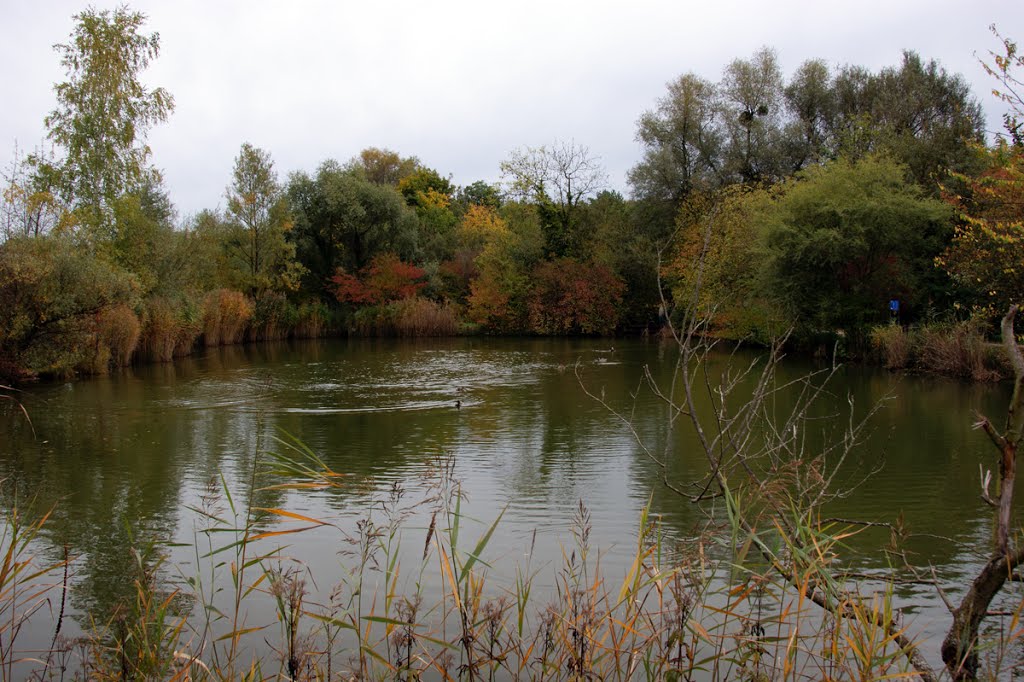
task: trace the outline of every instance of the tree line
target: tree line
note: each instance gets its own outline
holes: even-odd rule
[[[67,79],[55,86],[56,107],[45,119],[50,147],[15,155],[6,171],[0,215],[0,304],[11,320],[0,331],[0,376],[99,372],[140,359],[167,360],[201,345],[331,333],[415,335],[464,333],[599,334],[655,332],[666,317],[699,310],[712,320],[707,332],[727,338],[763,340],[794,327],[794,342],[812,344],[839,336],[856,352],[864,347],[870,328],[890,319],[891,301],[898,301],[900,322],[912,323],[945,315],[992,314],[1021,296],[1019,259],[1021,164],[1016,44],[1005,38],[988,66],[1011,108],[1003,138],[986,147],[981,108],[963,79],[909,51],[898,65],[876,71],[810,60],[787,79],[770,48],[729,63],[716,83],[691,72],[676,78],[636,126],[643,156],[629,173],[630,197],[610,191],[601,161],[574,140],[512,150],[500,166],[502,182],[457,186],[441,171],[392,150],[369,147],[350,160],[325,159],[316,169],[279,174],[269,151],[247,142],[241,146],[225,191],[225,206],[179,219],[145,141],[147,132],[173,114],[174,98],[162,88],[145,88],[139,76],[159,54],[159,34],[144,31],[145,15],[126,8],[81,11],[68,42],[56,47]]]

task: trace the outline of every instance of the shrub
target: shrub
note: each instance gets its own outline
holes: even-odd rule
[[[528,300],[530,329],[539,334],[608,334],[618,326],[619,310],[625,285],[610,269],[599,263],[585,264],[570,258],[563,258],[540,264],[534,271],[534,286]]]
[[[297,338],[315,338],[323,336],[330,331],[329,324],[332,317],[330,309],[321,302],[303,303],[298,307],[295,314],[295,323],[292,335]]]
[[[471,282],[468,303],[468,314],[473,322],[491,331],[502,333],[522,332],[526,325],[526,315],[523,297],[518,294],[528,287],[527,277],[517,277],[518,273],[506,274],[505,278],[494,272],[487,271]]]
[[[365,336],[386,336],[392,334],[394,327],[392,314],[393,310],[388,306],[368,306],[361,308],[354,313],[352,317],[350,332],[356,335]]]
[[[360,305],[386,303],[415,296],[425,285],[426,271],[416,266],[402,261],[394,254],[386,253],[375,256],[370,265],[362,269],[356,277],[338,270],[332,279],[335,286],[334,293],[340,302]]]
[[[61,237],[10,239],[0,245],[0,306],[3,322],[0,326],[0,365],[9,368],[4,374],[21,375],[44,374],[54,376],[71,376],[77,368],[89,371],[111,359],[97,357],[97,334],[101,316],[109,307],[122,305],[132,308],[137,303],[138,283],[134,277],[111,263],[95,257],[69,239]],[[115,334],[120,353],[132,334],[127,328],[128,336]]]

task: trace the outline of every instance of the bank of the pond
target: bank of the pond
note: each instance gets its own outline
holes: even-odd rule
[[[87,376],[101,376],[124,367],[171,362],[211,347],[318,338],[408,338],[484,336],[491,338],[522,338],[522,333],[498,334],[480,325],[463,321],[456,306],[414,297],[345,314],[322,304],[291,304],[284,296],[271,295],[255,301],[236,291],[224,289],[208,293],[198,304],[185,299],[152,298],[136,312],[123,305],[109,308],[48,337],[41,334],[42,346],[20,356],[0,358],[0,381],[14,386],[37,378],[62,380]],[[877,366],[893,371],[927,374],[981,382],[999,381],[1010,378],[1014,372],[1002,344],[987,341],[984,325],[977,318],[964,321],[906,326],[890,324],[871,327],[863,350],[851,354],[841,334],[830,334],[828,342],[811,343],[805,338],[790,336],[786,351],[794,355],[821,356]],[[651,338],[673,343],[669,327],[654,331],[641,327],[618,331],[616,338]],[[594,334],[539,334],[526,332],[530,337],[593,338]],[[761,345],[756,342],[722,339],[716,342],[732,347]]]
[[[959,322],[925,325],[907,328],[896,324],[873,327],[870,335],[872,360],[891,370],[912,371],[976,381],[997,381],[1013,377],[1013,368],[1003,344],[988,341],[980,324],[973,320]]]

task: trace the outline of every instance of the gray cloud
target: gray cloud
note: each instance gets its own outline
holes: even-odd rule
[[[748,57],[763,44],[775,47],[787,76],[805,59],[822,58],[834,65],[853,63],[874,69],[898,63],[902,49],[912,49],[968,79],[996,130],[1003,109],[989,94],[992,85],[975,58],[998,46],[987,27],[994,22],[1010,35],[1024,24],[1024,5],[995,0],[832,3],[789,0],[774,3],[637,1],[633,2],[397,2],[301,1],[295,2],[182,0],[172,3],[149,0],[131,5],[149,16],[147,28],[161,33],[163,54],[144,76],[148,84],[163,86],[174,94],[177,107],[170,121],[150,134],[154,163],[163,170],[173,199],[183,214],[220,204],[234,156],[245,140],[270,151],[280,172],[314,169],[324,158],[348,159],[367,146],[388,147],[416,157],[462,184],[498,178],[498,163],[515,147],[572,138],[603,158],[613,188],[626,191],[625,173],[640,155],[634,139],[636,118],[664,93],[665,82],[688,70],[716,81],[728,60]],[[81,4],[61,1],[41,3],[6,0],[0,34],[5,99],[0,118],[0,150],[30,148],[44,137],[43,118],[53,105],[52,84],[63,77],[52,45],[66,40]]]

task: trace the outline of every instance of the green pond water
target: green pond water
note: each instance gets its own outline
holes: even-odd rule
[[[571,523],[581,500],[590,512],[592,550],[609,576],[621,581],[631,558],[642,507],[661,519],[666,544],[693,536],[704,519],[697,508],[664,489],[658,469],[621,422],[585,393],[578,378],[614,408],[633,412],[635,431],[651,450],[669,453],[671,478],[687,482],[706,468],[691,436],[670,434],[666,406],[640,387],[645,365],[657,381],[669,383],[676,358],[669,347],[642,340],[558,340],[463,338],[440,340],[321,340],[214,349],[173,364],[145,366],[105,378],[31,386],[20,396],[32,426],[11,403],[0,404],[0,475],[11,495],[55,511],[36,549],[41,556],[61,557],[65,545],[73,558],[70,609],[73,614],[102,613],[130,589],[130,545],[152,540],[195,543],[203,521],[193,510],[209,503],[208,490],[222,478],[233,491],[244,491],[255,451],[282,448],[271,439],[286,432],[300,438],[336,472],[348,474],[346,486],[330,491],[264,491],[256,504],[332,521],[333,526],[261,541],[287,543],[287,555],[300,559],[325,594],[353,559],[344,540],[368,514],[379,520],[396,484],[404,491],[398,504],[403,509],[430,495],[440,467],[450,466],[465,495],[464,544],[472,543],[505,510],[484,557],[497,577],[510,580],[519,565],[552,577],[572,544]],[[875,472],[827,510],[837,516],[873,521],[902,520],[910,534],[906,551],[953,586],[969,575],[991,535],[991,514],[979,498],[979,462],[996,463],[983,433],[970,428],[978,411],[1002,423],[1009,387],[892,374],[855,366],[840,369],[814,413],[821,419],[808,431],[810,451],[846,423],[851,403],[857,418],[881,402],[838,481],[849,484]],[[948,620],[932,588],[904,586],[896,594],[915,632],[934,651]],[[843,561],[859,570],[883,570],[888,530],[869,530],[851,540]],[[400,538],[410,566],[423,551],[429,514],[412,508]],[[177,546],[164,573],[171,583],[195,569],[196,551]],[[50,624],[23,634],[24,647],[45,647],[53,633]],[[805,361],[786,361],[779,372],[780,383],[816,368]],[[782,414],[790,397],[783,391],[774,406]],[[438,578],[427,577],[427,589],[442,589]],[[744,365],[753,354],[733,358]]]

